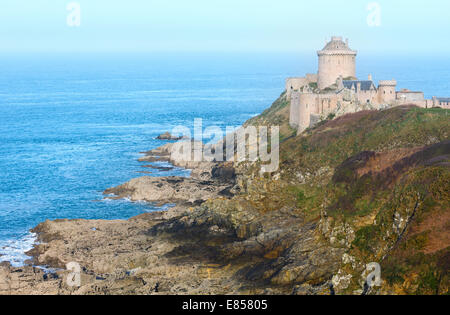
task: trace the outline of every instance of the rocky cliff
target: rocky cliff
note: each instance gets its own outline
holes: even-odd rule
[[[82,287],[68,287],[63,280],[67,273],[60,269],[44,277],[39,269],[28,267],[18,270],[5,265],[0,270],[10,281],[0,286],[0,292],[18,293],[131,294],[349,294],[448,294],[449,286],[450,241],[449,192],[450,143],[449,138],[449,111],[441,109],[422,109],[412,106],[404,106],[380,111],[365,111],[325,121],[299,135],[288,124],[289,103],[283,94],[267,111],[249,121],[245,125],[280,125],[280,169],[275,173],[260,177],[258,163],[225,164],[221,163],[203,163],[185,166],[193,169],[193,178],[139,178],[105,192],[116,196],[163,203],[176,202],[178,206],[166,212],[147,214],[125,221],[59,221],[42,223],[35,230],[39,235],[41,243],[31,253],[35,263],[61,269],[72,260],[82,265]],[[381,265],[381,283],[373,288],[367,285],[370,262]],[[167,147],[149,152],[144,161],[167,158]],[[13,277],[27,279],[21,283],[12,281]]]

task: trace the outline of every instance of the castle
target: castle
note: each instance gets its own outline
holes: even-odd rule
[[[368,109],[381,109],[389,107],[410,104],[426,108],[435,107],[450,108],[450,98],[439,98],[425,99],[423,92],[413,91],[405,89],[396,92],[397,83],[395,79],[379,81],[378,88],[374,83],[370,74],[367,80],[357,80],[356,75],[356,61],[357,51],[350,49],[348,39],[344,42],[342,37],[332,37],[323,49],[318,52],[319,65],[317,74],[308,74],[304,77],[287,78],[286,83],[286,95],[291,104],[290,113],[290,125],[301,132],[330,116],[336,116]]]

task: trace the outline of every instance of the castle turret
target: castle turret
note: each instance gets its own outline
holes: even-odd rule
[[[378,93],[378,98],[380,103],[385,104],[393,104],[396,100],[396,88],[397,84],[396,80],[383,80],[379,82]]]
[[[345,78],[351,77],[356,79],[356,59],[357,51],[352,50],[349,48],[348,41],[344,42],[341,37],[332,37],[331,41],[327,43],[323,50],[318,51],[319,60],[318,79],[318,87],[322,90],[336,83],[336,80],[341,76]]]
[[[313,111],[316,105],[316,101],[317,97],[318,96],[313,93],[303,93],[299,94],[299,105],[298,116],[299,114],[298,123],[298,132],[300,133],[310,127],[311,121],[311,114]]]

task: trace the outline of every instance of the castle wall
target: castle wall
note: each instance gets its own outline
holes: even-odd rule
[[[352,77],[356,77],[356,60],[355,54],[329,54],[319,53],[319,59],[318,82],[318,87],[322,90],[336,83],[336,81],[341,75],[343,78]]]
[[[317,74],[306,74],[306,76],[304,77],[294,77],[286,79],[286,88],[287,96],[289,99],[294,91],[299,91],[304,87],[310,84],[311,83],[316,83],[317,81]]]
[[[316,103],[317,95],[312,93],[301,93],[300,96],[299,94],[300,98],[299,104],[300,102],[299,111],[299,121],[298,132],[300,133],[310,127],[311,121],[311,111],[314,107],[315,109]]]
[[[397,100],[412,101],[423,101],[425,100],[423,92],[402,91],[401,91],[397,92],[396,91],[396,96]]]
[[[425,108],[432,107],[432,100],[427,101],[424,97],[424,93],[422,92],[415,92],[407,90],[401,90],[403,91],[396,92],[396,105],[403,105],[410,104]]]
[[[313,114],[317,114],[323,116],[328,116],[328,115],[336,110],[338,103],[339,97],[337,94],[333,93],[328,93],[330,94],[320,94],[316,95],[315,106],[313,111],[312,112]]]
[[[317,83],[318,81],[318,74],[306,74],[306,78],[309,83]]]
[[[444,99],[446,100],[437,100],[437,107],[440,107],[446,109],[450,109],[450,103],[449,99]]]
[[[425,100],[425,108],[430,108],[434,107],[434,100]]]
[[[300,132],[311,126],[311,117],[314,116],[323,118],[336,111],[339,100],[343,97],[340,95],[333,93],[325,94],[303,93],[295,91],[291,95],[290,118],[290,125],[294,128],[299,128]]]
[[[290,117],[290,126],[294,128],[298,128],[299,124],[300,112],[299,113],[300,107],[300,94],[301,93],[293,91],[291,96]]]
[[[417,92],[417,98],[401,98],[397,99],[394,103],[392,103],[393,106],[408,105],[415,105],[419,107],[426,108],[433,108],[438,107],[446,109],[450,109],[450,101],[442,101],[434,97],[432,98],[434,99],[420,99],[420,94],[424,94],[420,92]]]
[[[288,78],[286,81],[286,87],[287,97],[290,98],[292,94],[292,92],[297,91],[298,91],[303,87],[309,83],[307,79],[304,77],[298,77],[294,78]]]
[[[356,93],[356,96],[359,103],[364,104],[370,103],[371,104],[377,104],[378,100],[378,92],[375,90],[361,90]]]
[[[378,89],[378,99],[379,103],[384,104],[393,104],[397,100],[396,89],[396,84],[397,84],[395,80],[392,80],[388,81],[380,81]]]

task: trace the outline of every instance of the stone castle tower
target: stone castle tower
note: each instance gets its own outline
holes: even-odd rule
[[[357,51],[352,50],[349,48],[348,41],[344,42],[341,37],[332,37],[331,41],[327,43],[323,50],[318,51],[319,60],[318,75],[318,88],[322,90],[336,83],[336,80],[341,76],[344,78],[356,77],[356,60]]]
[[[379,81],[378,94],[378,99],[380,103],[392,103],[396,101],[396,88],[397,84],[396,80],[392,79],[393,80],[383,80]]]
[[[323,50],[318,51],[319,67],[317,74],[307,74],[303,77],[291,77],[286,79],[286,97],[290,104],[290,117],[289,121],[292,128],[297,128],[298,134],[326,119],[364,110],[376,110],[408,104],[426,108],[438,107],[450,108],[450,98],[441,98],[425,99],[423,92],[404,89],[397,91],[397,80],[380,80],[377,88],[370,74],[366,80],[357,80],[356,75],[356,60],[357,52],[349,48],[348,39],[344,42],[341,37],[332,37],[331,41],[327,43]]]

